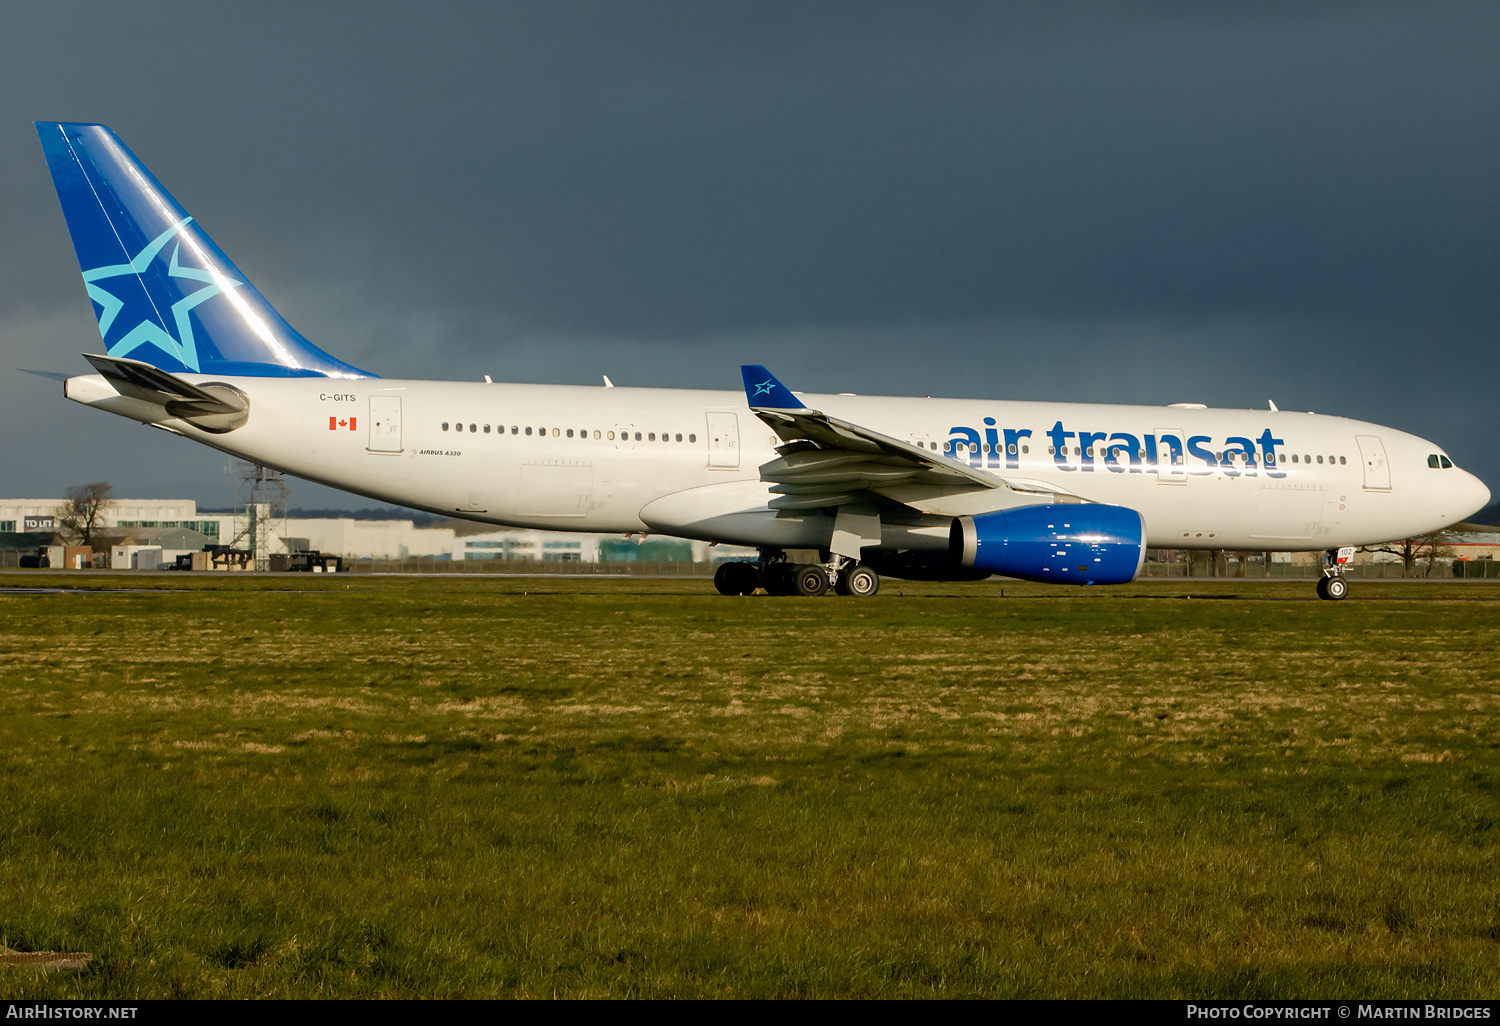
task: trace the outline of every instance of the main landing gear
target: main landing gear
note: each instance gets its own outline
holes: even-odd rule
[[[770,595],[788,596],[797,595],[813,597],[822,595],[831,589],[838,595],[867,597],[878,593],[881,578],[873,569],[846,557],[833,556],[825,563],[796,564],[788,562],[782,552],[763,549],[759,562],[728,562],[721,564],[714,576],[715,588],[723,595],[749,595],[762,588]]]
[[[1317,582],[1316,589],[1319,599],[1337,601],[1346,598],[1349,589],[1345,574],[1345,566],[1354,553],[1354,547],[1325,550],[1323,561],[1322,576]]]

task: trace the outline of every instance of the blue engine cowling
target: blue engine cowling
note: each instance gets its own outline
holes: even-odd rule
[[[1088,584],[1128,583],[1138,574],[1145,556],[1145,531],[1142,517],[1135,510],[1113,505],[1086,503],[1028,506],[955,519],[950,530],[950,555],[956,564],[1016,578],[1047,583]]]

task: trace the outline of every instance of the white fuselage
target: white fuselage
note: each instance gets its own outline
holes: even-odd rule
[[[100,376],[69,379],[68,397],[170,430],[286,473],[387,502],[501,525],[594,532],[661,532],[742,544],[825,545],[832,516],[773,517],[765,508],[773,497],[758,471],[782,441],[749,410],[743,392],[327,378],[233,378],[181,374],[194,383],[225,382],[249,396],[249,420],[236,430],[217,435],[168,417],[161,407],[121,396]],[[1485,485],[1458,467],[1431,466],[1445,451],[1416,436],[1365,422],[1295,412],[847,396],[802,395],[807,406],[1006,478],[1036,483],[1089,501],[1124,505],[1142,513],[1150,547],[1274,550],[1309,550],[1376,543],[1448,528],[1489,501]],[[1018,504],[1016,493],[1005,490],[934,495],[889,496],[918,510],[892,547],[943,548],[950,517]]]

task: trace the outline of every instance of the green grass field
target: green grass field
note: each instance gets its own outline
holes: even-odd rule
[[[1496,720],[1500,586],[1358,582],[1346,603],[1314,602],[1309,583],[1196,581],[1078,590],[1012,584],[888,585],[876,599],[720,598],[706,581],[96,575],[0,576],[0,587],[67,586],[72,594],[0,594],[0,761],[0,940],[14,949],[93,952],[83,973],[0,970],[6,997],[766,996],[1493,997],[1500,987],[1500,720]]]

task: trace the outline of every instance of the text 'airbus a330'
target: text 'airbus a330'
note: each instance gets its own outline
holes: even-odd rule
[[[794,394],[760,365],[742,367],[743,392],[381,379],[314,347],[288,324],[116,136],[102,125],[40,122],[38,132],[98,320],[104,353],[85,356],[98,373],[67,378],[65,396],[297,476],[383,501],[500,525],[607,533],[648,532],[758,547],[759,561],[722,564],[715,583],[725,594],[874,594],[883,575],[925,579],[978,579],[991,575],[1078,585],[1130,582],[1150,547],[1324,552],[1320,596],[1337,599],[1347,594],[1341,563],[1351,548],[1449,528],[1489,502],[1489,490],[1432,442],[1376,424],[1293,412]],[[816,562],[792,563],[787,551],[814,551]]]

